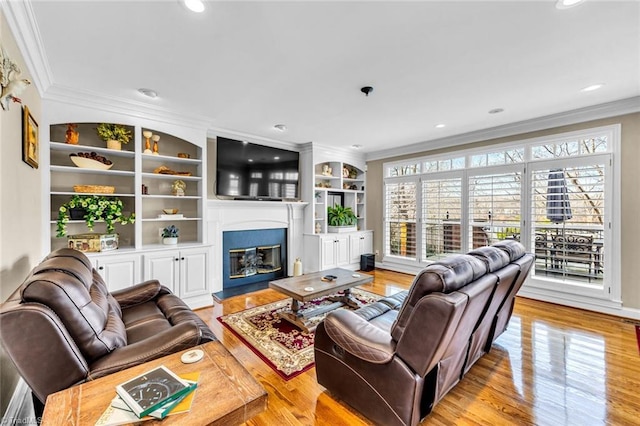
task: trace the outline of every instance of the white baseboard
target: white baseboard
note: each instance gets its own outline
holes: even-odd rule
[[[35,416],[32,398],[31,397],[31,390],[23,379],[20,377],[0,424],[5,425],[38,425],[37,420]]]

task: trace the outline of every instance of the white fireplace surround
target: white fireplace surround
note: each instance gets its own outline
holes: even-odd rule
[[[303,240],[304,210],[307,204],[303,202],[277,202],[255,201],[218,200],[208,199],[207,204],[207,220],[208,240],[212,245],[212,266],[210,275],[213,279],[212,292],[217,292],[223,289],[222,265],[223,259],[223,232],[249,230],[287,228],[287,270],[290,275],[293,270],[293,263],[297,257],[303,258]]]

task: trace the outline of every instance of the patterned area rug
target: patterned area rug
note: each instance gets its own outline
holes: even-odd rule
[[[288,380],[310,369],[314,364],[314,354],[313,350],[314,332],[306,333],[278,316],[278,312],[289,308],[292,299],[287,299],[249,309],[217,318],[220,322],[238,337],[256,354],[284,379]],[[383,297],[354,287],[351,291],[352,295],[364,305],[375,302]],[[327,296],[301,304],[301,311],[317,308],[319,306],[332,303]],[[311,318],[313,323],[317,324],[325,318],[326,314]]]

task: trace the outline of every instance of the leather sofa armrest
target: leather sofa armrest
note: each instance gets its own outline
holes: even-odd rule
[[[391,361],[395,353],[395,343],[392,339],[390,334],[371,324],[366,320],[350,311],[344,309],[340,309],[329,314],[324,321],[324,325],[327,335],[336,343],[352,355],[365,361],[377,364],[384,364]]]
[[[158,280],[149,280],[121,290],[115,291],[111,293],[114,298],[122,308],[124,308],[146,302],[155,298],[159,294],[162,287]]]
[[[90,371],[84,357],[58,316],[47,307],[38,303],[27,303],[9,302],[2,305],[0,312],[0,333],[3,351],[7,353],[14,363],[19,373],[24,379],[40,402],[45,403],[48,395],[85,381]]]
[[[200,343],[201,332],[197,324],[193,321],[185,321],[153,336],[139,342],[118,348],[109,354],[95,361],[90,367],[90,371],[89,375],[91,379],[96,379],[134,366],[155,359],[193,347]]]

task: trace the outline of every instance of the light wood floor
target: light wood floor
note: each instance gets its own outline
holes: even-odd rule
[[[623,319],[521,298],[517,298],[515,310],[508,329],[495,343],[490,353],[481,358],[464,378],[434,409],[423,421],[422,425],[601,425],[640,425],[640,356],[633,323]],[[269,395],[268,410],[250,420],[249,425],[361,425],[370,423],[353,409],[331,397],[315,380],[315,368],[289,381],[283,380],[215,319],[220,316],[282,299],[283,295],[269,289],[235,297],[198,311],[222,342],[265,388]],[[409,287],[413,276],[376,269],[374,283],[361,287],[375,293],[388,295]]]

